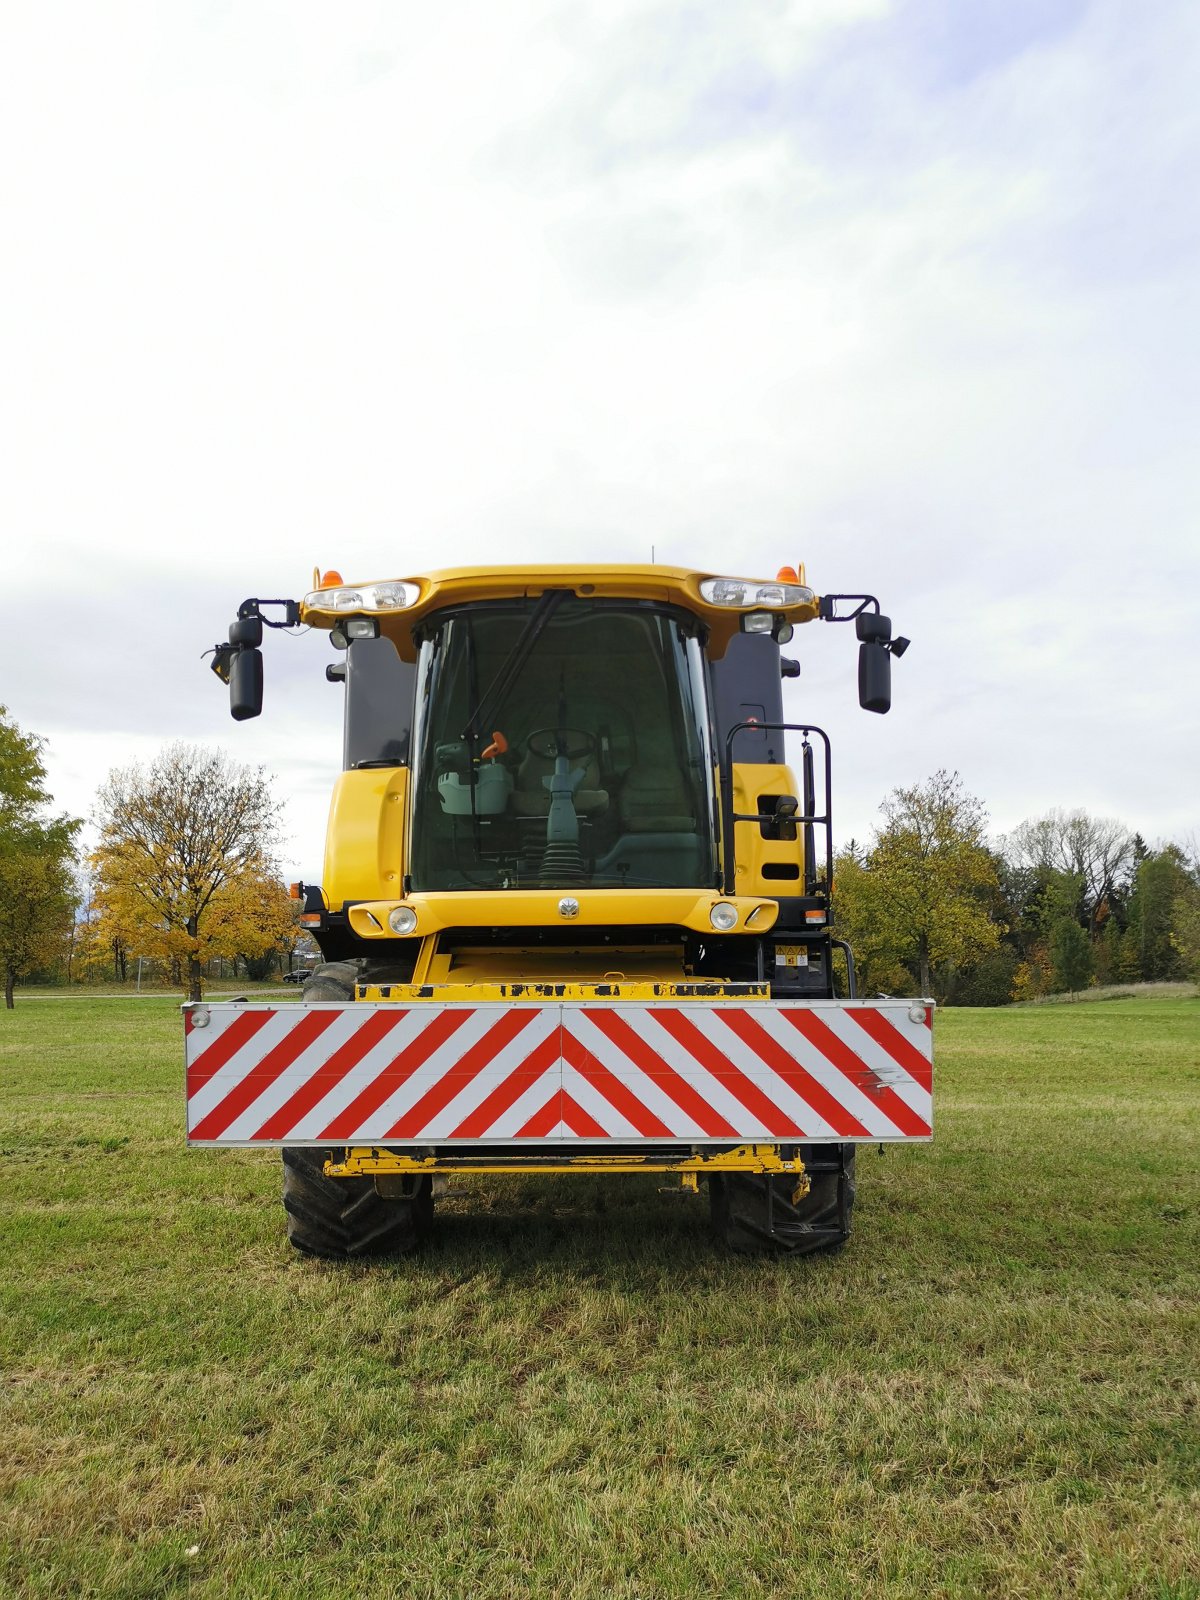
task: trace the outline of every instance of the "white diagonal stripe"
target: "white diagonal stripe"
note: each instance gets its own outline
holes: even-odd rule
[[[326,1065],[335,1052],[359,1032],[367,1019],[355,1015],[355,1006],[347,1006],[342,1015],[338,1017],[290,1063],[287,1069],[261,1092],[256,1098],[226,1129],[223,1137],[240,1140],[252,1138],[259,1128],[307,1082]]]
[[[899,1062],[846,1012],[827,1013],[821,1018],[855,1056],[859,1058],[878,1080],[890,1088],[926,1123],[932,1116],[932,1097]]]
[[[189,1097],[188,1106],[189,1126],[195,1126],[253,1071],[259,1066],[267,1054],[285,1039],[296,1025],[291,1006],[276,1010],[248,1041],[244,1043],[222,1067]],[[215,1044],[248,1008],[231,1006],[227,1012],[210,1009],[212,1021],[208,1030],[200,1031],[206,1049],[210,1041]],[[190,1064],[194,1070],[201,1063],[194,1057]],[[197,1036],[194,1028],[188,1043]],[[267,1009],[255,1007],[255,1012]]]
[[[693,1057],[688,1049],[655,1020],[653,1008],[619,1007],[616,1012],[677,1074],[735,1130],[735,1138],[758,1137],[766,1132],[746,1107]],[[708,1008],[691,1007],[685,1014],[702,1030]],[[615,1047],[620,1060],[628,1059]]]
[[[820,1137],[831,1131],[827,1122],[809,1105],[772,1072],[756,1053],[742,1042],[723,1022],[719,1028],[712,1019],[733,1008],[690,1006],[682,1009],[687,1018],[723,1056],[790,1120],[801,1130],[804,1137]],[[783,1136],[769,1128],[730,1091],[724,1089],[717,1079],[697,1063],[696,1067],[702,1078],[701,1092],[715,1107],[719,1091],[732,1108],[727,1117],[742,1138],[756,1137],[774,1140]],[[660,1028],[652,1034],[656,1049],[660,1038],[671,1040],[665,1029]],[[738,1012],[753,1014],[757,1008],[737,1007]]]
[[[419,1037],[428,1020],[414,1007],[342,1077],[332,1084],[320,1101],[297,1121],[281,1143],[292,1139],[313,1140],[399,1055]],[[303,1081],[299,1078],[293,1082],[293,1091]]]
[[[319,1138],[325,1128],[333,1124],[363,1091],[383,1073],[411,1045],[415,1045],[426,1030],[446,1008],[435,1006],[425,1009],[419,1004],[414,1006],[397,1032],[404,1036],[393,1046],[389,1037],[382,1051],[373,1051],[345,1083],[335,1086],[320,1104],[297,1125],[296,1136],[306,1138]],[[377,1133],[363,1130],[390,1127],[400,1113],[388,1116],[390,1107],[410,1105],[424,1090],[413,1092],[413,1085],[419,1080],[426,1088],[443,1076],[487,1029],[488,1021],[477,1009],[460,1008],[468,1011],[467,1020],[458,1027],[406,1081],[395,1088],[365,1123],[361,1123],[348,1134],[338,1134],[338,1142],[374,1139]]]
[[[624,1139],[635,1139],[644,1138],[611,1104],[601,1093],[597,1090],[568,1062],[564,1060],[562,1070],[563,1090],[604,1129],[608,1136]],[[586,1140],[588,1136],[572,1135]]]
[[[496,1118],[485,1134],[478,1137],[488,1139],[515,1138],[523,1126],[533,1115],[541,1110],[552,1097],[557,1095],[561,1087],[561,1057],[549,1064],[541,1076],[531,1085],[527,1087],[509,1109]]]
[[[416,1139],[441,1139],[446,1137],[528,1058],[558,1025],[558,1008],[529,1008],[537,1013],[491,1059],[477,1074],[467,1081],[450,1102],[420,1129],[405,1137]],[[369,1137],[380,1137],[402,1116],[402,1111],[384,1121],[385,1107],[371,1119],[371,1126],[379,1125],[380,1132]],[[499,1008],[488,1017],[482,1038],[497,1024],[505,1008]],[[418,1093],[407,1100],[410,1107],[421,1097]],[[435,1081],[444,1075],[444,1071],[435,1074]],[[467,1052],[465,1047],[459,1054],[459,1059]]]
[[[765,1006],[753,1008],[754,1018],[777,1043],[788,1054],[874,1137],[893,1138],[900,1134],[894,1123],[882,1112],[877,1103],[834,1066],[806,1036],[771,1008]],[[786,1088],[782,1079],[765,1067],[771,1082]],[[837,1139],[843,1137],[827,1123],[822,1122],[830,1137]]]
[[[621,1082],[638,1101],[656,1116],[677,1137],[706,1136],[689,1115],[633,1060],[593,1021],[579,1012],[565,1012],[564,1017],[564,1030],[569,1031],[576,1040]],[[636,1029],[644,1040],[647,1031],[643,1027]],[[662,1055],[657,1043],[651,1046],[656,1054]],[[644,1012],[636,1021],[644,1022]]]

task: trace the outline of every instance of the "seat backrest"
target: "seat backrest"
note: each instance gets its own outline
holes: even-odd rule
[[[622,785],[619,802],[622,825],[628,832],[687,832],[695,827],[695,818],[684,777],[677,767],[667,763],[640,762],[629,770]]]

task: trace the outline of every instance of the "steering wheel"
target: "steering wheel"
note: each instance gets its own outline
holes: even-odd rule
[[[526,748],[529,753],[541,759],[552,761],[561,754],[573,760],[592,754],[597,746],[595,736],[585,730],[570,728],[542,728],[531,733],[526,740]]]

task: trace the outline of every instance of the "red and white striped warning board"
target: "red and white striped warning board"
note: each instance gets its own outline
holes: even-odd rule
[[[504,1005],[492,1004],[205,1005],[185,1007],[188,1138],[192,1143],[220,1145],[339,1145],[437,1143],[704,1142],[819,1140],[890,1142],[929,1139],[932,1131],[932,1009],[920,1002],[804,1002]]]

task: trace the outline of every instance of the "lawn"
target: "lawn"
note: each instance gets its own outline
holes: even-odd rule
[[[0,1016],[0,1429],[0,1596],[386,1597],[1033,1596],[1200,1596],[1200,1000],[1141,1000],[939,1015],[935,1145],[864,1152],[854,1240],[837,1259],[759,1264],[721,1255],[706,1232],[706,1204],[647,1178],[467,1180],[441,1200],[436,1241],[419,1259],[345,1268],[296,1257],[286,1244],[273,1154],[183,1148],[179,1012],[169,999],[27,1002]]]

